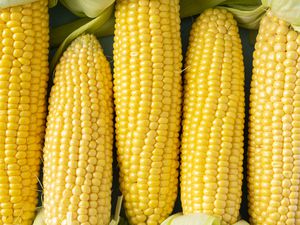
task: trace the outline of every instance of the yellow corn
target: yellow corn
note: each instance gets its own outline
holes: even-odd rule
[[[49,101],[49,113],[47,119],[44,153],[44,196],[45,220],[47,225],[67,225],[72,224],[109,225],[111,202],[112,168],[113,114],[112,85],[112,77],[109,64],[104,55],[97,39],[92,35],[85,35],[77,38],[65,52],[56,68],[54,82]]]
[[[223,224],[233,224],[238,218],[241,199],[243,150],[244,106],[244,71],[241,41],[239,36],[237,24],[233,18],[232,14],[222,9],[207,9],[195,22],[191,30],[186,62],[184,108],[182,143],[181,186],[181,198],[184,214],[195,213],[206,213],[210,215],[220,216]]]
[[[300,180],[300,66],[300,37],[299,33],[293,30],[288,23],[279,19],[268,12],[261,22],[255,48],[253,66],[253,73],[251,86],[250,107],[250,122],[248,171],[249,205],[249,211],[253,225],[279,225],[284,224],[289,225],[300,224],[300,192],[299,188]]]
[[[40,159],[42,151],[42,141],[44,133],[46,110],[46,92],[48,77],[48,43],[49,39],[48,18],[48,0],[40,0],[33,3],[0,9],[0,123],[0,225],[31,225],[35,212],[38,194],[37,185],[40,166]]]
[[[182,57],[181,52],[180,29],[179,0],[118,0],[116,7],[116,18],[114,48],[114,86],[116,113],[116,135],[118,155],[118,160],[120,168],[120,186],[125,199],[125,209],[131,224],[146,225],[156,225],[161,223],[172,211],[177,194],[179,139],[181,104],[182,89],[181,84],[181,63]]]

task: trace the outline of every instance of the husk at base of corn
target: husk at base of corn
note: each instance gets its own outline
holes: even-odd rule
[[[44,218],[44,208],[41,208],[37,213],[37,214],[34,220],[33,225],[46,225]]]
[[[221,218],[209,215],[203,213],[199,213],[184,215],[181,213],[177,213],[167,218],[161,225],[187,225],[185,224],[194,225],[221,225]],[[232,225],[248,225],[250,224],[243,220],[242,220]]]

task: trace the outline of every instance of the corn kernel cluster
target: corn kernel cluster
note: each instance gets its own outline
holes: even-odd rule
[[[200,212],[222,217],[222,224],[233,224],[238,218],[241,199],[243,150],[244,106],[244,69],[241,43],[236,22],[231,14],[225,10],[215,9],[209,9],[202,13],[194,23],[192,28],[186,62],[185,84],[182,143],[181,186],[181,198],[184,214]]]
[[[76,39],[65,52],[56,68],[55,76],[49,102],[49,110],[45,140],[44,155],[44,196],[45,218],[47,225],[69,225],[88,225],[110,224],[112,173],[113,114],[112,83],[112,77],[109,64],[97,39],[92,35],[84,35]]]
[[[249,213],[251,217],[251,224],[260,225],[280,225],[284,224],[289,225],[300,224],[300,192],[299,188],[300,180],[300,74],[300,37],[299,33],[291,29],[288,23],[273,16],[271,12],[268,12],[261,22],[255,48],[253,64],[253,74],[251,86],[250,107],[250,121],[248,174],[249,202]]]
[[[116,113],[116,140],[120,170],[120,187],[125,199],[125,209],[131,224],[138,225],[156,225],[161,223],[172,211],[177,194],[179,138],[182,90],[181,83],[181,62],[182,58],[181,51],[179,5],[179,0],[118,0],[116,7],[116,18],[114,48],[114,86]]]
[[[1,102],[0,107],[0,224],[7,225],[31,225],[35,212],[38,192],[37,187],[42,149],[42,141],[44,133],[46,112],[46,96],[48,76],[48,44],[49,40],[48,17],[48,0],[42,0],[29,4],[1,9],[0,10],[0,98]]]

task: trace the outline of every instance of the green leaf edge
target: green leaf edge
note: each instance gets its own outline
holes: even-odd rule
[[[67,48],[72,41],[82,34],[83,34],[89,29],[94,26],[96,26],[101,27],[109,18],[113,12],[114,6],[115,5],[111,5],[111,6],[104,10],[99,16],[80,27],[74,31],[64,40],[55,53],[55,54],[52,59],[50,65],[50,74],[53,74],[56,65],[60,58],[63,53]]]
[[[123,195],[121,196],[119,196],[117,202],[115,210],[115,212],[114,216],[109,225],[118,225],[120,220],[120,215],[122,204],[123,199]]]
[[[256,0],[247,0],[243,5],[241,0],[209,0],[211,1],[203,0],[181,0],[181,18],[185,18],[197,15],[201,13],[205,10],[209,8],[216,7],[225,8],[232,13],[235,17],[237,21],[239,26],[248,29],[258,29],[260,21],[266,11],[266,7],[265,7],[260,4],[256,4],[260,1]],[[63,25],[53,28],[51,31],[50,47],[55,47],[59,45],[73,30],[78,28],[91,20],[90,18],[84,17]],[[113,13],[106,23],[96,29],[90,29],[87,31],[94,34],[98,37],[113,35],[114,27],[114,17]],[[197,7],[194,6],[197,4]]]

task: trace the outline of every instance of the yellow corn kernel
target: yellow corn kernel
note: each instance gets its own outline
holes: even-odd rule
[[[76,38],[65,52],[56,68],[54,81],[49,100],[49,113],[47,119],[47,125],[45,137],[44,158],[44,196],[45,218],[47,225],[52,225],[63,224],[67,224],[67,217],[71,216],[72,224],[89,224],[93,225],[104,224],[109,224],[111,208],[112,166],[113,120],[112,77],[109,64],[97,39],[92,35],[86,35]],[[98,107],[89,107],[93,105]]]
[[[0,9],[0,63],[1,67],[0,72],[0,98],[1,102],[0,119],[0,186],[0,224],[14,224],[27,225],[31,224],[35,213],[35,208],[38,201],[37,196],[39,167],[44,133],[46,110],[46,89],[48,77],[48,48],[49,44],[48,9],[48,0],[40,0],[32,3],[8,8]],[[24,17],[30,18],[30,22],[35,21],[34,26],[25,26]],[[22,43],[29,38],[32,40],[24,50]],[[32,89],[33,85],[36,85],[38,92]],[[22,64],[22,62],[28,64],[26,69]],[[35,154],[30,154],[31,150]]]
[[[299,159],[300,155],[299,147],[300,139],[299,133],[300,123],[300,90],[299,85],[300,78],[299,67],[300,59],[299,55],[300,51],[300,37],[299,33],[293,30],[288,23],[279,19],[269,11],[261,21],[253,58],[253,72],[251,85],[250,106],[249,138],[248,157],[248,187],[249,211],[251,224],[258,225],[300,224],[300,192],[299,188],[300,170],[300,163]]]
[[[125,201],[125,208],[131,224],[141,224],[155,225],[159,224],[171,213],[177,196],[179,139],[182,88],[181,83],[181,63],[182,57],[181,52],[180,29],[179,0],[166,1],[162,0],[153,1],[149,0],[118,0],[116,6],[116,18],[114,46],[114,92],[116,111],[116,139],[120,169],[120,185]]]
[[[238,218],[241,199],[243,148],[244,104],[244,70],[241,41],[239,36],[237,24],[233,18],[232,14],[222,9],[208,9],[201,14],[194,23],[191,30],[185,68],[185,88],[183,122],[181,165],[181,199],[184,214],[197,213],[205,213],[217,216],[222,218],[222,224],[234,224]]]

